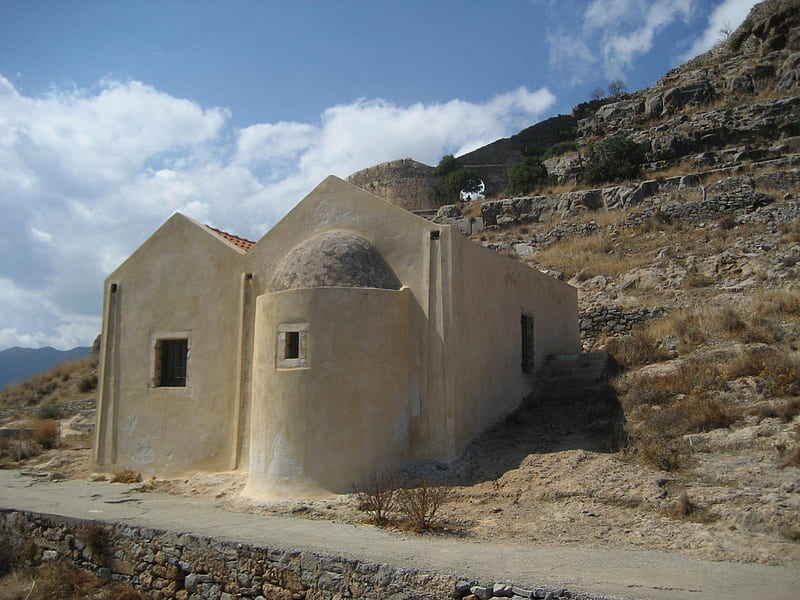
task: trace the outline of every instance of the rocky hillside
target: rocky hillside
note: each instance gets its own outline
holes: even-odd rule
[[[800,553],[800,292],[800,1],[770,0],[756,6],[738,31],[711,51],[670,72],[648,89],[582,104],[573,111],[574,147],[543,161],[550,179],[531,186],[528,195],[442,206],[434,220],[458,226],[477,243],[509,255],[578,287],[583,349],[609,351],[620,367],[609,388],[558,391],[556,404],[551,390],[483,438],[442,477],[460,488],[461,501],[450,514],[473,535],[507,535],[555,543],[601,541],[681,550],[698,557],[781,562]],[[631,141],[634,175],[614,175],[611,181],[590,184],[592,153],[612,139]],[[508,139],[477,153],[485,163],[502,162]],[[511,452],[505,467],[486,475]],[[475,505],[486,504],[485,516]]]

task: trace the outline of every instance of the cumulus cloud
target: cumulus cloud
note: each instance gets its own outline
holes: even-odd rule
[[[599,67],[608,79],[621,78],[627,69],[631,68],[637,58],[652,50],[655,38],[664,29],[678,19],[687,20],[694,10],[695,0],[592,0],[586,7],[579,19],[577,29],[574,24],[558,24],[547,36],[550,49],[550,61],[552,65],[571,74],[571,83],[576,84],[588,79]]]
[[[722,39],[724,29],[734,30],[745,20],[751,8],[762,0],[725,0],[710,13],[706,26],[702,34],[693,43],[682,59],[687,60],[707,51]]]
[[[402,106],[380,99],[362,99],[326,109],[317,121],[262,123],[234,131],[228,110],[170,96],[141,82],[107,80],[90,89],[73,87],[55,88],[42,97],[25,96],[0,74],[0,208],[4,216],[4,234],[0,239],[0,348],[12,345],[69,347],[89,343],[99,330],[102,281],[175,210],[243,236],[257,238],[328,174],[344,175],[378,162],[408,156],[433,164],[448,151],[458,153],[513,133],[537,120],[556,100],[549,91],[520,88],[476,104],[460,101]]]

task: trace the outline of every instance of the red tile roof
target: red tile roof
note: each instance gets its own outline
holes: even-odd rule
[[[232,243],[246,252],[255,244],[255,242],[226,232],[215,228],[209,225],[205,226],[223,238]]]

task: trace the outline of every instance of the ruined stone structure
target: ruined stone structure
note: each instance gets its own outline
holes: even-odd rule
[[[576,289],[469,241],[452,227],[433,224],[334,177],[327,178],[256,244],[175,214],[106,280],[95,469],[105,472],[131,468],[146,476],[240,469],[250,473],[246,493],[254,497],[306,496],[345,492],[376,471],[400,468],[414,460],[453,460],[479,432],[517,407],[532,385],[536,368],[548,354],[577,351],[579,344]]]
[[[435,205],[431,199],[432,186],[435,179],[432,167],[408,158],[378,164],[354,173],[347,178],[348,182],[409,211],[434,209]]]

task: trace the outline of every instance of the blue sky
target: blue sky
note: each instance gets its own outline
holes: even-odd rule
[[[0,242],[0,349],[14,345],[70,347],[89,343],[99,330],[102,279],[175,211],[255,240],[330,172],[343,177],[370,164],[408,156],[434,165],[444,153],[463,153],[570,108],[610,81],[621,77],[631,91],[650,85],[667,70],[714,45],[722,27],[739,25],[755,2],[751,0],[591,0],[567,2],[553,0],[439,1],[214,2],[196,1],[83,2],[2,0],[0,7],[0,204],[6,227]]]

